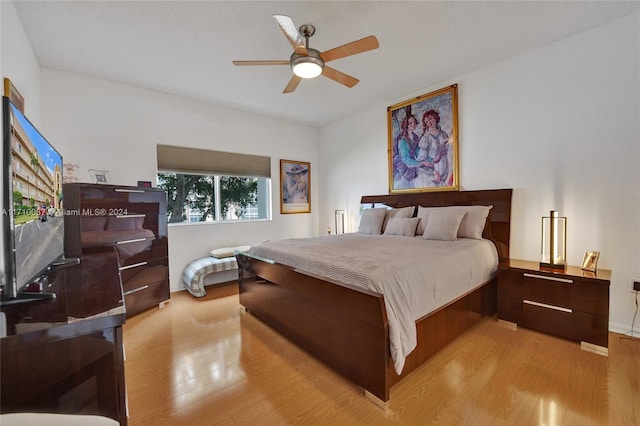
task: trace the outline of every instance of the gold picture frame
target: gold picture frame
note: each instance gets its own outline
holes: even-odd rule
[[[584,255],[581,267],[582,270],[592,272],[596,272],[598,259],[600,254],[598,251],[586,251]]]
[[[459,166],[457,84],[446,87],[391,106],[387,108],[388,132],[388,151],[389,193],[394,193],[459,190]]]
[[[311,213],[311,171],[309,162],[286,160],[280,159],[280,188],[281,192],[280,203],[280,208],[281,214]]]
[[[25,114],[24,107],[24,98],[10,80],[9,78],[4,78],[4,92],[5,96],[9,98],[10,102],[23,114]]]

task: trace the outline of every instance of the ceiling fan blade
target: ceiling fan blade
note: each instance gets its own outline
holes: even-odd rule
[[[290,65],[290,60],[233,60],[232,63],[239,66],[252,65]]]
[[[300,34],[297,28],[290,17],[285,15],[273,15],[278,25],[294,49],[295,52],[302,55],[307,55],[307,50],[305,46],[305,40]]]
[[[284,94],[291,93],[296,90],[297,87],[302,80],[303,79],[294,74],[289,82],[283,91]]]
[[[338,59],[348,56],[357,54],[379,48],[379,42],[375,36],[372,35],[326,51],[320,54],[321,58],[326,62],[332,61]]]
[[[356,85],[359,81],[359,80],[349,75],[332,68],[325,65],[321,74],[331,79],[350,88]]]

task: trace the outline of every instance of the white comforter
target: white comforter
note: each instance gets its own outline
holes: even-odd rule
[[[413,237],[393,236],[378,236],[358,234],[344,234],[340,235],[272,241],[251,248],[250,253],[312,273],[383,294],[389,323],[390,347],[396,373],[401,374],[407,356],[417,345],[415,321],[491,279],[497,273],[498,257],[494,244],[487,240],[461,239],[454,241],[425,240],[420,236]]]

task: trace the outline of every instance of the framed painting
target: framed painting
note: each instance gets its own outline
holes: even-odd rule
[[[388,131],[388,149],[389,193],[459,190],[458,129],[457,84],[387,107]]]
[[[10,80],[9,78],[4,78],[4,93],[20,112],[25,113],[24,108],[24,99],[17,89]]]
[[[286,160],[280,159],[280,166],[281,195],[280,208],[282,214],[299,213],[311,213],[311,195],[310,190],[311,180],[310,163],[306,162]]]

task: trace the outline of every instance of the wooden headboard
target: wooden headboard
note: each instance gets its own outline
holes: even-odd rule
[[[509,255],[510,227],[511,209],[512,189],[498,189],[494,190],[454,191],[406,193],[371,196],[362,196],[361,204],[382,204],[394,208],[413,206],[436,207],[455,205],[492,205],[487,224],[484,231],[483,236],[494,241],[497,247],[500,259],[507,259]]]

